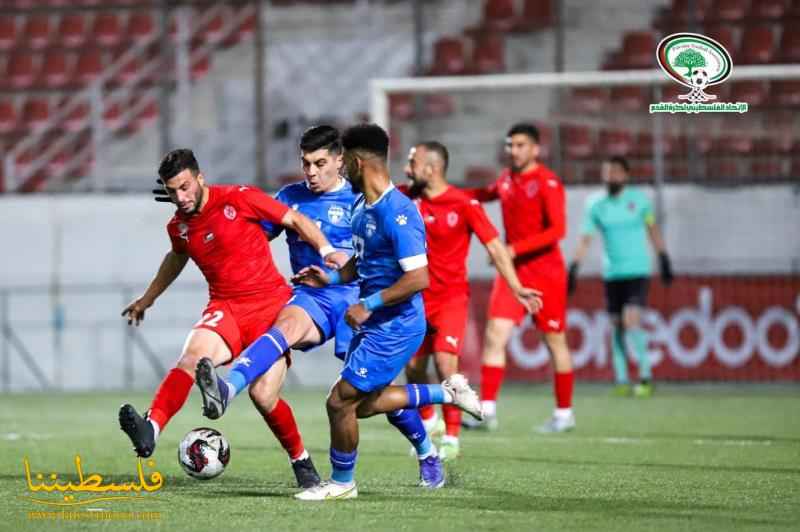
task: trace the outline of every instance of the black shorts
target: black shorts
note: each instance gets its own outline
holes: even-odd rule
[[[615,316],[620,316],[625,305],[642,306],[646,306],[649,284],[649,278],[645,277],[605,281],[605,291],[608,313]]]

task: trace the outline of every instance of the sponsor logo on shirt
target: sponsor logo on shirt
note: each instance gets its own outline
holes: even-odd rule
[[[224,215],[227,219],[232,220],[236,219],[236,214],[237,214],[236,210],[233,206],[229,205],[226,205],[223,210]]]
[[[553,319],[547,321],[548,326],[552,328],[557,329],[560,327],[560,321],[558,320],[551,320]]]
[[[210,232],[206,234],[204,238],[204,243],[208,243],[214,240],[215,236],[213,232]]]
[[[361,367],[356,371],[356,373],[357,375],[363,378],[366,378],[368,372],[367,368]]]
[[[338,224],[342,220],[344,216],[344,210],[341,206],[337,205],[331,205],[328,210],[327,215],[330,222],[334,224]]]

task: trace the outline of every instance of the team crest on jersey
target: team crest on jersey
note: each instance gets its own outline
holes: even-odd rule
[[[449,227],[455,227],[458,222],[459,217],[457,213],[455,212],[449,212],[446,219]]]
[[[224,208],[223,212],[225,217],[230,220],[234,220],[236,217],[236,213],[237,215],[236,209],[232,206],[227,204]]]
[[[188,241],[188,225],[184,223],[180,223],[178,226],[179,234],[179,238],[183,239],[187,241]]]
[[[539,189],[538,184],[536,181],[532,181],[527,184],[526,189],[526,193],[527,197],[532,198],[536,195]]]
[[[333,205],[328,208],[327,214],[328,218],[332,224],[338,224],[343,218],[345,213],[343,208],[338,205]]]
[[[367,237],[373,236],[376,231],[377,227],[376,220],[369,215],[365,215],[365,232]]]

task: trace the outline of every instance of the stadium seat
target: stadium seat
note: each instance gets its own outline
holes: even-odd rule
[[[646,132],[640,132],[635,137],[633,144],[631,155],[635,157],[651,157],[654,152],[654,146],[652,133]],[[665,134],[660,137],[661,148],[664,156],[668,157],[680,152],[685,152],[685,138],[677,138],[673,135],[669,134]]]
[[[638,31],[636,32],[629,32],[624,35],[621,53],[619,57],[619,65],[623,68],[646,68],[654,66],[655,60],[656,41],[653,34],[649,31]]]
[[[752,3],[750,15],[750,19],[775,20],[779,20],[787,13],[787,0],[754,0]]]
[[[765,64],[770,62],[775,57],[774,40],[773,32],[771,26],[755,26],[746,28],[743,33],[739,50],[736,56],[736,61],[741,64]]]
[[[0,133],[5,134],[14,131],[17,127],[17,117],[16,108],[13,101],[9,98],[0,99]]]
[[[61,125],[66,130],[70,132],[80,131],[87,128],[89,122],[90,108],[88,102],[81,102],[74,107],[68,114]],[[58,107],[62,108],[68,104],[71,98],[70,96],[65,96],[58,102]]]
[[[464,180],[466,185],[478,187],[487,185],[493,182],[497,177],[499,172],[496,168],[487,166],[468,166],[465,171],[465,176]]]
[[[705,19],[711,3],[711,0],[691,0],[695,10],[690,14],[689,8],[690,0],[677,0],[673,0],[671,8],[668,13],[668,17],[676,23],[685,29],[691,18],[698,23],[702,23]]]
[[[740,166],[737,160],[730,158],[724,158],[720,159],[709,159],[706,163],[705,172],[706,170],[706,178],[710,180],[733,180],[741,177]]]
[[[198,52],[199,45],[195,46],[193,45],[191,49],[191,76],[193,80],[195,80],[206,75],[210,71],[211,65],[211,55],[214,51],[211,51],[203,55]]]
[[[71,74],[70,70],[71,62],[70,58],[65,51],[58,49],[49,49],[44,56],[42,70],[42,77],[45,84],[48,88],[63,88],[71,79]]]
[[[448,116],[453,113],[455,106],[453,99],[449,94],[431,94],[424,97],[424,107],[427,116],[431,117],[440,118]]]
[[[415,113],[414,99],[412,94],[391,94],[389,97],[389,110],[391,118],[398,120],[409,120],[414,117]]]
[[[472,69],[475,74],[482,74],[501,73],[505,71],[505,44],[503,35],[495,33],[490,33],[479,36],[476,40],[474,47],[472,61]]]
[[[786,166],[786,160],[781,158],[776,158],[763,158],[752,161],[750,165],[750,175],[748,177],[755,179],[765,179],[789,177]]]
[[[0,18],[0,50],[8,50],[14,48],[18,36],[17,33],[17,27],[16,18],[12,15],[2,15]]]
[[[490,31],[506,32],[512,29],[515,24],[514,0],[485,0],[483,8],[483,26]]]
[[[114,80],[119,82],[126,83],[134,79],[142,67],[142,60],[140,56],[135,56],[128,59],[122,64],[120,66],[118,71],[114,76]],[[112,56],[112,64],[118,64],[125,54],[130,50],[127,49],[118,49]]]
[[[123,33],[119,16],[115,13],[111,12],[98,12],[95,17],[91,32],[94,37],[95,42],[103,46],[117,46],[122,40]]]
[[[460,38],[454,37],[444,37],[437,40],[434,45],[434,55],[433,64],[430,70],[430,74],[435,75],[459,75],[465,73],[466,69],[465,55],[463,42]]]
[[[86,32],[86,15],[75,13],[68,13],[63,16],[59,23],[56,39],[58,44],[65,47],[80,47],[84,45],[87,39]]]
[[[577,112],[584,112],[597,113],[603,111],[608,104],[609,96],[607,89],[598,87],[579,87],[571,90],[569,101],[570,110]]]
[[[257,20],[256,13],[253,11],[240,22],[235,31],[231,32],[229,36],[224,39],[223,45],[227,47],[232,46],[238,43],[247,35],[253,34],[255,32],[257,25]],[[249,9],[249,6],[245,5],[238,9],[243,10]],[[236,13],[237,18],[241,13]]]
[[[49,117],[49,102],[46,98],[38,97],[28,98],[23,104],[21,112],[21,121],[26,128],[31,129],[40,129],[46,124]]]
[[[126,33],[129,39],[136,43],[141,43],[152,39],[155,34],[155,27],[153,18],[149,12],[145,11],[138,11],[131,14],[127,22]]]
[[[726,132],[713,141],[712,153],[720,154],[749,155],[754,152],[755,139],[753,135],[744,129],[744,124],[737,127],[735,119],[728,121],[724,121],[723,130]],[[737,119],[742,117],[733,117]]]
[[[791,106],[793,107],[800,106],[800,81],[796,80],[780,80],[776,81],[773,81],[771,85],[772,89],[771,93],[773,103],[780,106]]]
[[[655,173],[653,163],[646,161],[636,162],[632,164],[630,172],[631,180],[638,183],[650,181],[654,178]]]
[[[729,23],[738,23],[744,20],[748,14],[749,0],[714,0],[706,18],[713,20]]]
[[[6,67],[6,72],[7,80],[11,87],[16,89],[25,88],[32,86],[37,76],[37,68],[34,54],[29,52],[15,52],[8,59]]]
[[[661,84],[661,94],[660,99],[654,96],[654,101],[658,99],[665,102],[680,102],[678,95],[687,94],[690,89],[682,85],[674,83]]]
[[[784,29],[778,49],[777,60],[778,63],[800,63],[800,32],[797,28],[793,28],[791,24],[789,23],[784,25]]]
[[[22,35],[27,46],[34,49],[41,49],[47,47],[50,41],[51,26],[50,25],[50,16],[41,14],[33,14],[27,16]]]
[[[687,165],[683,162],[672,162],[667,165],[666,174],[666,180],[674,182],[686,180],[689,176],[689,171]]]
[[[145,124],[152,122],[158,115],[158,103],[155,97],[149,96],[134,96],[131,102],[131,106],[140,108],[134,118],[136,127],[140,127]]]
[[[95,80],[101,73],[105,67],[105,63],[103,55],[100,49],[94,48],[85,50],[79,55],[75,71],[77,80],[83,84],[88,84]]]
[[[592,132],[587,126],[561,125],[561,136],[560,134],[562,150],[566,158],[573,159],[584,159],[590,157],[594,154],[594,144]]]
[[[201,10],[197,10],[194,18],[193,25],[200,30],[197,34],[204,42],[219,42],[223,36],[223,31],[225,24],[225,20],[231,17],[230,11],[227,8],[217,9],[214,5],[208,9],[215,9],[215,14],[208,18],[207,11]]]
[[[638,86],[614,86],[611,88],[610,103],[615,109],[627,112],[639,112],[647,108],[652,99],[648,87]]]
[[[626,156],[630,155],[634,147],[633,137],[629,131],[617,129],[604,129],[600,131],[599,140],[599,150],[602,156]]]
[[[555,12],[553,0],[524,0],[522,15],[516,21],[511,31],[520,32],[528,32],[550,27],[555,23]]]
[[[737,81],[730,84],[730,90],[729,97],[730,101],[737,102],[743,101],[752,106],[759,106],[763,105],[767,102],[769,93],[768,83],[761,81]]]
[[[553,142],[553,133],[550,127],[536,122],[535,124],[539,132],[540,139],[539,140],[539,147],[540,149],[539,158],[546,160],[550,158]]]

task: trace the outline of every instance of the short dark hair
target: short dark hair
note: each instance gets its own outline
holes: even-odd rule
[[[517,123],[512,126],[507,133],[507,137],[510,137],[514,135],[521,134],[527,135],[533,141],[538,144],[540,141],[540,136],[538,128],[534,125],[530,123]]]
[[[606,158],[606,162],[617,164],[623,168],[626,174],[630,172],[630,167],[628,162],[626,158],[621,156],[610,156]]]
[[[184,170],[188,169],[195,177],[199,172],[199,165],[192,150],[183,148],[170,151],[163,158],[158,169],[158,173],[162,181],[165,182]]]
[[[442,159],[445,173],[447,171],[449,163],[449,153],[446,147],[441,143],[437,141],[427,141],[417,144],[427,150],[435,153]]]
[[[340,154],[342,151],[342,144],[340,134],[338,130],[332,126],[328,125],[319,125],[308,128],[302,135],[300,142],[300,149],[304,152],[313,152],[320,149],[326,149],[333,154]]]
[[[385,160],[388,158],[389,137],[383,128],[375,124],[360,124],[349,127],[342,136],[342,144],[345,150],[361,150],[380,157]]]

